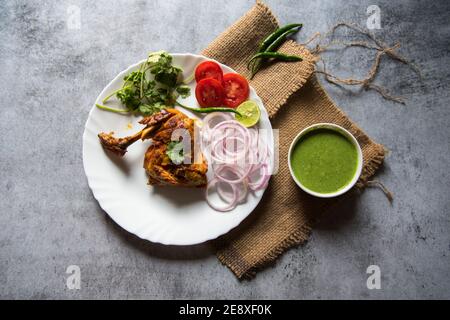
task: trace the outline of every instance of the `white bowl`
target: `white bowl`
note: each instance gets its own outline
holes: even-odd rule
[[[292,142],[289,149],[288,158],[288,162],[290,173],[293,179],[300,188],[309,194],[317,197],[324,198],[330,198],[339,196],[345,193],[349,190],[355,185],[359,178],[361,174],[362,170],[363,159],[361,147],[354,136],[350,132],[338,125],[330,123],[319,123],[308,127],[301,131]],[[338,132],[348,139],[356,147],[358,155],[358,164],[357,169],[354,176],[348,185],[332,193],[319,193],[309,189],[302,184],[295,176],[293,172],[291,161],[291,157],[293,149],[297,142],[307,133],[319,129],[330,129]]]

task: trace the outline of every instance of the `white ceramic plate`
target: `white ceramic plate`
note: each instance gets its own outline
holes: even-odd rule
[[[151,142],[137,142],[131,146],[125,156],[121,158],[104,151],[97,137],[97,133],[114,131],[117,137],[127,136],[138,131],[143,127],[138,122],[142,117],[116,114],[99,109],[94,105],[90,111],[83,136],[83,163],[89,186],[103,210],[107,212],[114,221],[126,230],[144,239],[154,242],[170,245],[193,245],[215,238],[226,233],[238,225],[248,216],[261,200],[264,189],[255,194],[249,193],[247,200],[228,213],[218,212],[209,207],[205,200],[204,189],[149,186],[143,164],[145,151]],[[187,54],[172,54],[174,65],[182,67],[185,77],[189,77],[201,61],[212,60],[199,55]],[[250,88],[250,98],[259,104],[262,113],[259,127],[270,132],[265,139],[273,156],[274,141],[268,115],[260,99],[253,88]],[[107,94],[121,87],[125,75],[137,69],[142,61],[122,72],[106,86],[95,102],[100,103]],[[195,97],[195,80],[190,84],[191,96],[183,101],[186,105],[199,107]],[[120,103],[111,98],[108,106],[121,108]],[[234,72],[230,67],[220,64],[225,73]],[[190,117],[198,118],[197,114],[180,109]],[[207,179],[211,178],[212,171],[209,167]]]

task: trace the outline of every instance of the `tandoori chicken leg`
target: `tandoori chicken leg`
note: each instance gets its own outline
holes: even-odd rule
[[[205,187],[207,182],[206,173],[208,168],[206,160],[201,152],[193,154],[198,150],[194,135],[194,120],[188,117],[181,112],[175,109],[166,109],[141,120],[140,123],[146,126],[143,130],[131,136],[120,138],[113,137],[113,133],[100,133],[98,136],[103,147],[108,150],[119,156],[124,156],[129,146],[139,140],[151,139],[152,143],[146,152],[144,160],[144,167],[149,177],[148,183],[152,185],[165,185],[191,187]],[[167,153],[168,144],[172,141],[174,133],[177,129],[184,129],[188,133],[187,137],[190,138],[190,153],[184,155],[189,161],[179,164],[173,163]]]

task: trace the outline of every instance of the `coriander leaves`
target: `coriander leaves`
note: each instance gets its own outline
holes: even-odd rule
[[[172,57],[168,53],[162,52],[164,53],[159,53],[159,58],[157,63],[150,67],[150,72],[155,76],[155,80],[167,86],[172,88],[176,86],[178,82],[180,76],[183,71],[179,68],[172,66]]]
[[[98,104],[97,107],[113,112],[124,113],[130,112],[137,113],[147,116],[160,111],[167,107],[173,106],[178,96],[185,98],[190,95],[190,88],[181,83],[181,78],[182,70],[172,65],[172,56],[165,51],[150,53],[146,61],[140,67],[138,71],[134,71],[124,77],[123,87],[109,95],[103,100],[104,105],[114,94],[120,102],[127,108],[123,110],[113,109]]]
[[[181,164],[184,160],[183,143],[182,141],[172,141],[168,144],[166,153],[172,162],[177,165]]]
[[[190,95],[190,88],[186,85],[181,85],[176,88],[176,91],[183,99],[189,97]]]

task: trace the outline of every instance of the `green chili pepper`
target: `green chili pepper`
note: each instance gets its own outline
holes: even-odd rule
[[[276,30],[262,41],[260,45],[258,53],[259,52],[265,52],[268,47],[284,33],[289,30],[295,28],[299,27],[299,29],[302,28],[303,24],[299,23],[295,24],[289,24]]]
[[[259,47],[258,53],[271,52],[275,52],[280,45],[286,40],[287,36],[293,33],[297,32],[302,28],[303,24],[298,23],[296,24],[289,24],[283,27],[279,28],[267,37],[262,41]],[[264,57],[260,56],[256,59],[254,55],[247,65],[247,68],[252,71],[250,79],[252,79],[259,70],[264,59]],[[287,61],[286,59],[282,61]]]
[[[274,58],[282,61],[291,62],[298,61],[302,61],[302,58],[299,56],[291,55],[287,55],[282,53],[276,52],[260,52],[253,56],[250,61],[252,61],[258,58]]]
[[[301,28],[297,29],[290,29],[286,31],[278,37],[275,41],[270,44],[264,52],[275,52],[278,48],[286,39],[290,34],[297,33],[300,29]],[[252,69],[251,70],[256,73],[255,70],[259,70],[260,65],[262,61],[262,59],[258,59],[260,60],[253,60],[256,64],[255,63],[252,67],[252,61],[251,59],[247,65],[248,70]]]
[[[242,116],[241,113],[240,113],[234,109],[225,107],[217,107],[199,108],[195,108],[184,105],[176,101],[175,104],[183,108],[194,112],[203,113],[222,112],[229,112],[234,113],[240,116]]]
[[[304,60],[301,57],[293,55],[287,55],[282,53],[274,52],[260,52],[262,53],[258,53],[251,58],[250,62],[254,61],[257,59],[271,58],[282,61],[287,62],[293,62],[300,61]],[[259,70],[261,64],[259,59],[258,61],[252,69],[252,73],[250,78],[251,80],[254,76]]]
[[[300,28],[298,29],[292,29],[288,30],[279,36],[265,51],[266,52],[275,52],[278,48],[286,39],[290,34],[297,33],[300,29]]]

